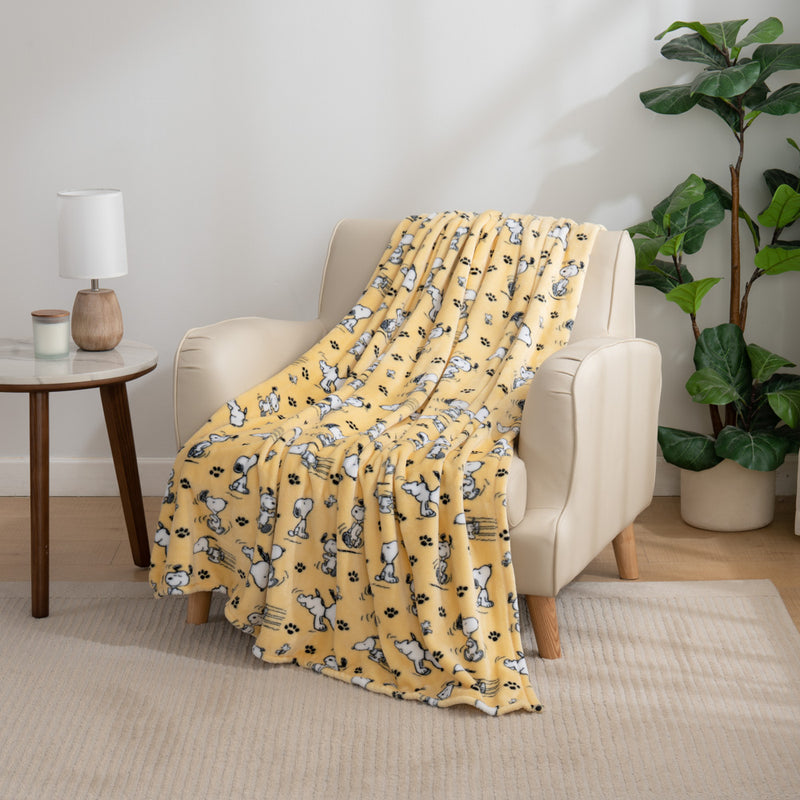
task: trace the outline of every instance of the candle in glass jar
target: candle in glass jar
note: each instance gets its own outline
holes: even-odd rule
[[[43,309],[32,312],[34,353],[37,358],[57,358],[64,357],[69,354],[70,331],[70,315],[68,311],[56,309]]]

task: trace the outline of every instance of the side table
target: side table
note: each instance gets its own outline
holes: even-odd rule
[[[49,392],[99,388],[133,560],[138,567],[149,566],[150,551],[128,402],[126,383],[152,371],[157,365],[157,351],[148,345],[126,340],[110,351],[92,352],[72,348],[68,356],[62,359],[36,359],[34,354],[32,341],[23,339],[0,339],[0,392],[28,392],[29,399],[30,463],[31,561],[32,616],[40,618],[49,615]]]

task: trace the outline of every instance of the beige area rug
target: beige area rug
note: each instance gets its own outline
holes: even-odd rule
[[[440,709],[376,695],[296,667],[264,665],[250,654],[250,639],[224,621],[216,603],[207,627],[186,626],[182,599],[152,600],[145,584],[53,584],[49,619],[31,619],[27,583],[0,583],[0,796],[3,800],[165,798],[438,798],[736,798],[800,798],[800,637],[771,582],[765,581],[680,583],[577,583],[564,590],[559,601],[564,659],[550,663],[529,655],[528,663],[545,712],[492,718],[468,708]],[[529,654],[535,649],[528,619],[523,617],[523,640]]]

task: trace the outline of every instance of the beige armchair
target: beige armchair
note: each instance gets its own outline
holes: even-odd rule
[[[621,578],[636,579],[637,573],[633,520],[651,502],[655,473],[657,415],[661,383],[659,350],[654,343],[634,337],[634,254],[627,232],[601,232],[594,247],[570,344],[544,362],[532,381],[509,477],[508,500],[512,557],[519,594],[525,595],[541,657],[559,658],[560,647],[555,599],[562,587],[574,579],[603,548],[612,541]],[[174,371],[175,428],[179,447],[226,401],[281,370],[337,324],[353,304],[382,255],[397,221],[345,220],[338,224],[330,243],[315,320],[289,321],[253,317],[233,319],[188,331],[177,349]],[[207,617],[209,596],[202,593],[189,596],[189,621],[203,622]]]

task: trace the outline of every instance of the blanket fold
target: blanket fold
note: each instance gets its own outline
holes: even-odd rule
[[[373,691],[441,706],[468,704],[492,714],[539,709],[520,644],[519,607],[510,555],[506,497],[507,475],[529,383],[540,363],[568,341],[588,259],[599,226],[533,216],[506,217],[491,210],[481,214],[454,212],[408,217],[398,227],[359,300],[337,326],[289,366],[221,407],[178,453],[155,535],[150,580],[158,596],[219,589],[227,593],[226,618],[254,638],[253,653],[267,662],[293,662]]]

